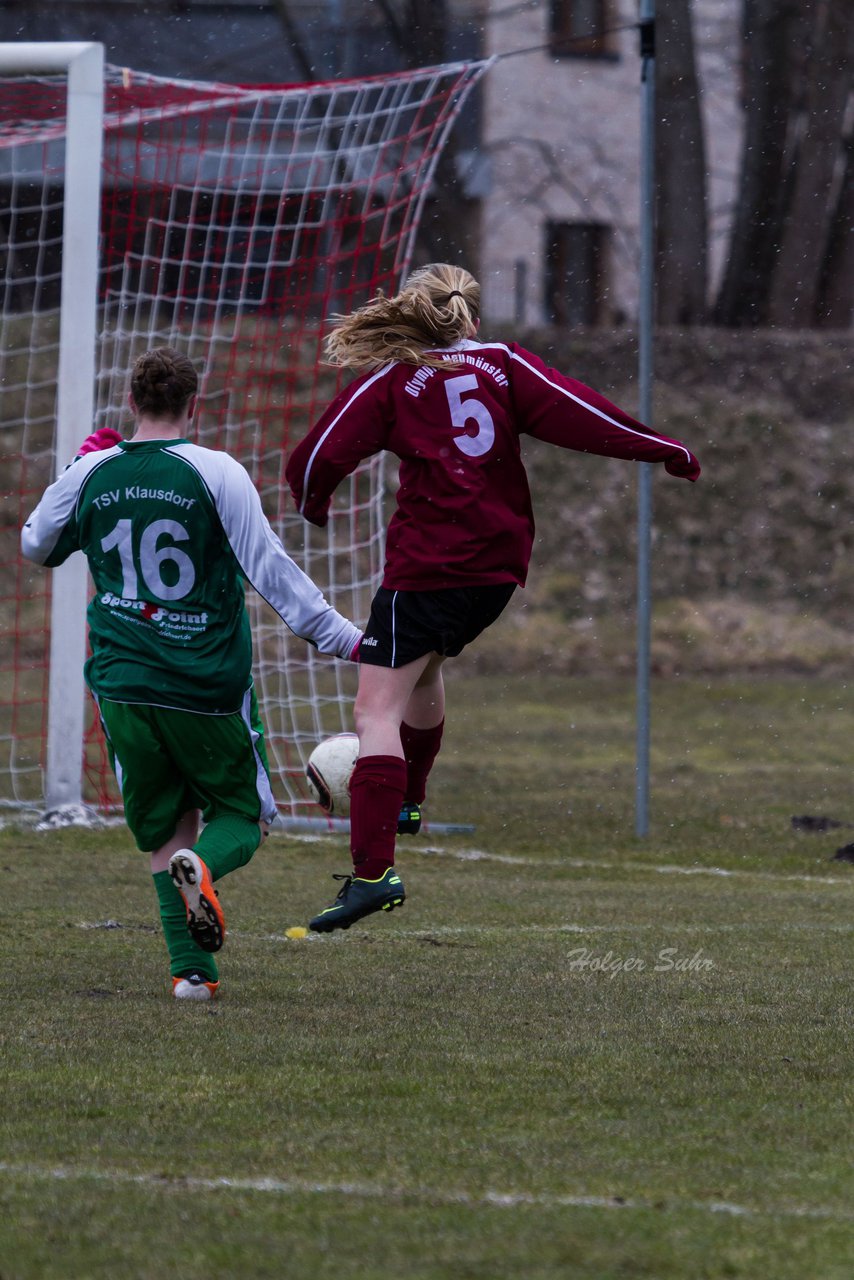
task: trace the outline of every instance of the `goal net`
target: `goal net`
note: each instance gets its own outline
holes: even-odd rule
[[[327,317],[356,308],[380,287],[393,292],[406,272],[436,162],[453,120],[487,64],[469,62],[347,82],[264,88],[180,82],[109,66],[105,72],[95,344],[94,425],[127,428],[128,371],[139,352],[165,342],[186,351],[203,374],[197,424],[199,443],[228,450],[250,470],[267,514],[289,552],[345,615],[362,624],[381,569],[384,477],[379,460],[360,469],[339,491],[327,530],[309,529],[294,512],[284,482],[285,458],[338,387],[337,374],[320,363]],[[59,685],[49,668],[62,660],[65,618],[51,609],[52,574],[19,558],[19,528],[66,457],[57,457],[56,427],[62,348],[74,326],[61,327],[63,260],[76,253],[73,227],[66,226],[66,76],[7,74],[0,45],[0,258],[3,264],[0,363],[2,494],[0,589],[2,627],[0,804],[35,807],[44,804],[46,747],[52,722],[68,699],[85,701],[76,660]],[[313,653],[249,590],[255,645],[255,676],[278,797],[286,814],[310,803],[304,785],[304,759],[319,738],[349,727],[356,669]],[[119,803],[97,724],[88,711],[83,744],[63,743],[63,751],[82,755],[82,800],[105,809]],[[93,428],[80,421],[78,442]]]

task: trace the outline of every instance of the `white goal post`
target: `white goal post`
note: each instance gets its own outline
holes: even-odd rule
[[[335,393],[342,376],[321,363],[328,316],[354,309],[380,289],[394,291],[408,270],[438,158],[458,112],[490,63],[455,63],[354,80],[292,86],[241,86],[173,80],[104,63],[100,45],[0,45],[0,538],[0,626],[9,660],[0,665],[0,805],[21,808],[119,807],[120,799],[84,686],[86,566],[80,555],[49,575],[20,560],[17,532],[43,491],[94,427],[127,428],[127,376],[137,354],[155,345],[177,345],[201,372],[197,440],[235,455],[250,471],[269,519],[289,551],[342,613],[363,624],[383,563],[385,481],[380,459],[371,460],[339,488],[327,530],[310,529],[298,518],[284,482],[284,459]],[[274,783],[284,813],[296,818],[313,804],[304,779],[304,761],[319,739],[349,728],[356,669],[323,658],[291,635],[257,596],[247,593],[256,655],[254,673]]]
[[[93,421],[97,330],[97,297],[104,78],[104,49],[99,43],[0,44],[0,76],[14,75],[65,74],[67,87],[62,274],[56,408],[56,442],[55,475],[68,463],[81,439],[81,425]],[[86,651],[85,613],[88,589],[87,568],[82,556],[73,556],[54,573],[52,586],[47,737],[45,768],[45,806],[48,811],[81,804],[85,693],[83,667]]]

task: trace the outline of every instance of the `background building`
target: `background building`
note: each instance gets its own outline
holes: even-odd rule
[[[483,279],[485,316],[492,320],[531,324],[620,326],[633,323],[637,312],[641,74],[637,0],[214,0],[11,0],[0,9],[0,40],[101,40],[109,62],[164,76],[243,83],[288,83],[353,77],[490,55],[496,62],[452,133],[422,216],[417,261],[446,258],[472,264]],[[854,119],[850,67],[854,51],[854,12],[845,0],[804,7],[770,0],[659,0],[656,13],[658,322],[672,327],[714,323],[729,327],[849,327],[854,293]]]
[[[633,320],[637,309],[640,149],[640,64],[636,0],[543,0],[531,5],[508,6],[505,0],[490,0],[486,26],[486,52],[499,58],[485,81],[482,146],[489,173],[482,204],[480,250],[486,312],[491,318],[526,323],[619,325]],[[735,0],[697,0],[695,26],[707,143],[712,272],[721,270],[735,190],[741,135],[737,74],[739,3]]]

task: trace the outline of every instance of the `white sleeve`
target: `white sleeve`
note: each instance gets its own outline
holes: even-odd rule
[[[74,461],[46,490],[37,506],[24,525],[21,534],[21,549],[25,557],[39,564],[45,565],[56,549],[62,535],[74,516],[78,497],[84,481],[96,468],[121,451],[113,449],[88,454]],[[74,547],[63,548],[60,551],[63,561]],[[62,562],[54,559],[54,565]]]
[[[264,514],[258,492],[244,467],[227,454],[190,446],[180,446],[178,451],[200,471],[211,492],[228,541],[246,579],[271,606],[294,633],[316,645],[321,652],[349,659],[361,635],[360,630],[331,606],[314,583],[288,555]]]

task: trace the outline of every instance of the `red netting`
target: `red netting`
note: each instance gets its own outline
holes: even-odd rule
[[[172,82],[109,68],[105,99],[96,425],[123,426],[128,367],[142,349],[166,341],[182,348],[204,369],[199,424],[201,442],[228,449],[250,468],[266,509],[289,549],[345,614],[363,621],[381,558],[381,483],[376,466],[355,477],[326,533],[308,537],[290,510],[282,483],[284,458],[335,389],[335,378],[318,360],[326,316],[355,308],[379,287],[394,291],[411,260],[417,226],[446,130],[485,64],[458,64],[360,81],[265,89]],[[7,753],[1,799],[37,802],[41,795],[45,729],[49,574],[17,559],[18,529],[54,472],[53,440],[63,244],[65,81],[0,79],[0,253],[5,259],[0,380],[3,484],[0,530],[4,550],[0,598],[6,641],[0,678]],[[284,639],[282,627],[253,603],[258,685],[272,759],[292,803],[299,803],[304,747],[345,724],[353,673],[316,665],[306,646]],[[99,735],[92,727],[87,742],[86,797],[103,804],[116,800]]]

